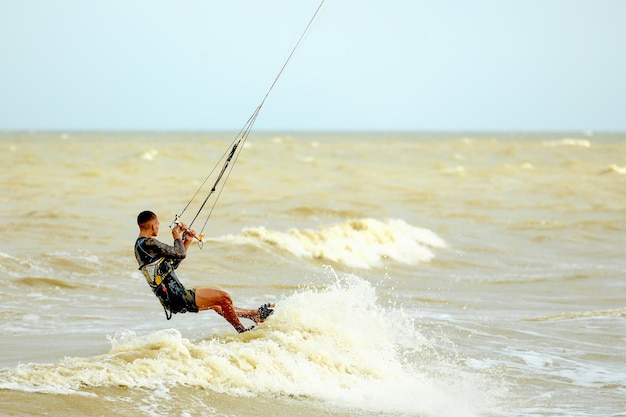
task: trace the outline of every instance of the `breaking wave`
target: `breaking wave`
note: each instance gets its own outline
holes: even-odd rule
[[[349,267],[366,269],[382,266],[384,260],[388,259],[404,264],[412,265],[432,260],[435,256],[432,249],[445,247],[445,242],[432,231],[410,225],[403,220],[393,219],[384,221],[368,218],[352,220],[315,229],[291,229],[286,232],[269,230],[264,227],[253,227],[244,229],[241,234],[228,236],[221,239],[235,244],[251,244],[271,250],[284,250],[301,259],[315,259],[343,264]]]
[[[233,396],[267,396],[321,400],[342,408],[367,411],[432,416],[482,415],[486,410],[493,411],[502,393],[499,384],[440,354],[430,341],[417,330],[418,326],[400,308],[380,306],[372,284],[353,275],[338,277],[325,289],[301,289],[280,301],[272,318],[252,332],[237,334],[231,330],[221,334],[217,333],[193,342],[174,329],[157,331],[142,336],[127,330],[111,337],[111,350],[106,354],[88,358],[73,357],[51,364],[22,364],[13,369],[0,371],[0,389],[63,394],[95,395],[93,388],[120,387],[133,390],[156,390],[165,394],[175,387],[201,388]]]

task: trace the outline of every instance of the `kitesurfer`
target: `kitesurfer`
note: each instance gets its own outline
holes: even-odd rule
[[[204,287],[192,289],[185,288],[177,278],[175,270],[186,256],[186,251],[197,233],[179,221],[172,230],[174,242],[173,246],[161,242],[155,238],[159,231],[159,220],[155,213],[148,211],[142,211],[137,218],[139,229],[139,236],[135,243],[134,252],[140,269],[143,273],[154,293],[160,301],[169,320],[173,314],[206,310],[213,310],[223,317],[240,333],[251,329],[255,326],[247,328],[241,323],[240,318],[245,318],[251,320],[256,324],[263,322],[267,317],[273,313],[273,305],[265,304],[258,309],[244,309],[234,306],[231,297],[227,292],[217,289]]]

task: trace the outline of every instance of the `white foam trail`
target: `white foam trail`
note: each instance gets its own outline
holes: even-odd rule
[[[138,335],[131,331],[122,332],[111,338],[112,348],[109,353],[91,358],[68,358],[56,364],[27,364],[0,373],[0,388],[61,393],[84,393],[85,388],[111,386],[165,391],[174,386],[196,387],[236,396],[274,395],[310,398],[348,409],[430,416],[465,416],[484,415],[485,410],[494,410],[498,395],[489,380],[473,370],[463,368],[432,353],[430,342],[417,331],[413,320],[400,309],[380,307],[373,285],[355,276],[343,276],[323,289],[304,289],[286,297],[277,307],[274,315],[256,330],[239,335],[232,331],[193,343],[175,330],[159,331],[145,335]]]

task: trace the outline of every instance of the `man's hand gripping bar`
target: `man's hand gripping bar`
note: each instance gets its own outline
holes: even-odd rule
[[[174,221],[169,225],[170,229],[172,229],[177,226],[181,226],[181,227],[183,231],[183,241],[185,235],[188,231],[189,229],[185,227],[182,226],[184,226],[180,219],[179,215],[176,214],[175,217]],[[204,236],[201,232],[199,235],[195,235],[193,236],[198,242],[198,246],[199,246],[201,250],[203,246],[203,238]]]

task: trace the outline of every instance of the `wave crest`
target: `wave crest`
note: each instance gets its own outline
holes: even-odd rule
[[[626,166],[621,166],[614,164],[612,164],[607,168],[601,171],[601,174],[615,173],[616,174],[622,175],[626,175]]]
[[[591,148],[591,141],[586,139],[570,138],[563,138],[563,139],[552,141],[544,142],[544,147],[554,147],[567,146],[587,148]]]
[[[567,312],[559,314],[537,317],[527,319],[523,321],[542,321],[565,320],[588,319],[612,317],[626,317],[626,308],[619,308],[617,309],[603,310],[581,311]]]
[[[230,243],[245,244],[252,244],[269,249],[278,249],[286,251],[301,259],[314,259],[343,264],[349,267],[367,269],[381,266],[385,258],[401,263],[411,265],[432,260],[435,256],[431,248],[445,248],[445,242],[433,232],[428,229],[412,226],[400,219],[391,219],[384,221],[369,218],[349,220],[343,223],[326,226],[316,229],[292,229],[286,232],[269,230],[264,227],[245,228],[240,235],[222,238]]]

